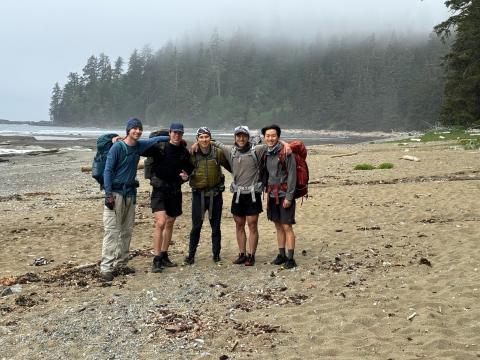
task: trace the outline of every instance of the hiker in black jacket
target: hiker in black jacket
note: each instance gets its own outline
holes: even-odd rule
[[[156,273],[162,271],[164,267],[172,267],[178,265],[169,259],[168,254],[168,248],[172,238],[173,226],[177,217],[182,214],[182,199],[181,186],[183,182],[187,181],[189,176],[193,170],[193,166],[190,161],[190,155],[183,140],[184,126],[180,123],[172,123],[169,130],[170,140],[168,143],[158,143],[149,149],[143,154],[144,156],[153,157],[152,174],[150,182],[152,186],[151,203],[152,212],[154,216],[155,226],[153,237],[153,250],[155,256],[153,260],[152,271]]]

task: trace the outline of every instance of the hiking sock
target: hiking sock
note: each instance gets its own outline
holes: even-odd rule
[[[286,256],[285,249],[286,248],[279,248],[279,254],[284,257]]]
[[[161,251],[159,254],[160,259],[162,259],[167,256],[168,256],[168,253],[165,251]]]
[[[288,253],[287,258],[289,259],[293,259],[294,253],[294,249],[288,249]]]

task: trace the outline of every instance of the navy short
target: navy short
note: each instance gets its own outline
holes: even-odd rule
[[[180,189],[175,189],[164,187],[153,187],[151,198],[151,208],[153,213],[160,211],[165,211],[169,217],[179,217],[182,213],[182,193]]]
[[[283,208],[282,204],[283,204],[284,197],[279,197],[279,203],[277,206],[275,198],[269,198],[267,206],[267,219],[276,223],[285,224],[295,224],[295,200],[292,200],[292,205],[288,208]]]
[[[240,194],[239,201],[240,202],[236,203],[236,199],[237,195],[234,192],[231,207],[231,213],[236,216],[240,216],[242,217],[260,214],[263,211],[261,195],[260,193],[255,193],[255,197],[256,201],[253,203],[251,194]]]

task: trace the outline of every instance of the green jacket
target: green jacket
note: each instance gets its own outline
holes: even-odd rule
[[[209,190],[218,187],[224,187],[224,177],[220,166],[223,166],[227,171],[231,171],[229,163],[221,149],[210,146],[208,153],[204,154],[199,147],[196,153],[191,154],[191,162],[194,166],[194,170],[190,177],[190,185],[193,190]]]

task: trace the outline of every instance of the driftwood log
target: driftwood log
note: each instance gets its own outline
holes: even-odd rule
[[[357,152],[350,152],[352,153],[348,153],[340,154],[332,155],[331,158],[335,158],[340,157],[351,156],[356,155],[359,153]]]
[[[401,159],[417,162],[421,160],[420,159],[414,156],[408,155],[403,155]]]

